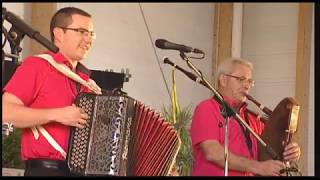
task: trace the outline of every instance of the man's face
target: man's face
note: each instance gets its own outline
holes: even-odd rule
[[[228,96],[231,98],[240,102],[242,102],[246,100],[246,94],[248,94],[250,87],[251,89],[252,83],[252,73],[250,68],[244,65],[238,64],[234,64],[231,73],[221,75],[220,79],[223,90],[223,94]]]
[[[76,15],[72,15],[72,24],[71,24],[67,27],[60,29],[63,33],[59,33],[57,37],[60,51],[72,61],[79,61],[87,57],[88,52],[91,47],[93,39],[93,38],[90,34],[93,30],[93,25],[92,21],[90,17],[82,16],[83,15],[74,14]],[[68,28],[73,28],[71,29],[66,29]],[[62,31],[64,30],[65,32]]]

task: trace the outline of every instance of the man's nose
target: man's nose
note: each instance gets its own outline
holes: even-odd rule
[[[243,87],[247,88],[245,89],[250,89],[251,88],[251,84],[247,81],[243,81],[242,85],[243,83]]]
[[[88,35],[86,36],[84,36],[84,40],[87,42],[92,42],[94,38],[92,36]]]

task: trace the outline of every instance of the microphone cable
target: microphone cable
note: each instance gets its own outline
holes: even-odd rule
[[[169,89],[168,84],[165,78],[163,70],[161,66],[159,58],[154,45],[153,40],[151,36],[151,34],[147,24],[145,16],[142,8],[141,3],[137,3],[139,4],[140,11],[142,15],[144,22],[145,25],[148,33],[149,38],[153,48],[154,53],[156,57],[157,63],[159,68],[164,82],[169,96],[170,97],[169,101],[171,101],[172,97],[171,99],[171,94]]]

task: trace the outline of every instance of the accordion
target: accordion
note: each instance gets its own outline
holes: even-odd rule
[[[90,175],[97,176],[101,175],[120,176],[163,176],[168,175],[174,162],[180,147],[181,142],[177,133],[173,126],[167,122],[160,114],[146,106],[142,103],[130,97],[123,95],[97,95],[86,93],[80,93],[76,99],[76,105],[84,110],[90,116],[84,129],[72,128],[70,136],[67,158],[67,162],[70,170],[73,174],[86,176]]]

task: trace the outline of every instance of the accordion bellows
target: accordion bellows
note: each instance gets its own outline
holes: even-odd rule
[[[69,167],[72,173],[79,175],[96,175],[125,176],[166,176],[170,171],[179,149],[181,142],[177,133],[173,126],[167,122],[160,114],[136,100],[130,97],[122,95],[97,95],[86,93],[81,93],[76,99],[76,105],[83,109],[90,117],[84,129],[72,128],[70,138],[68,150],[67,161]]]

